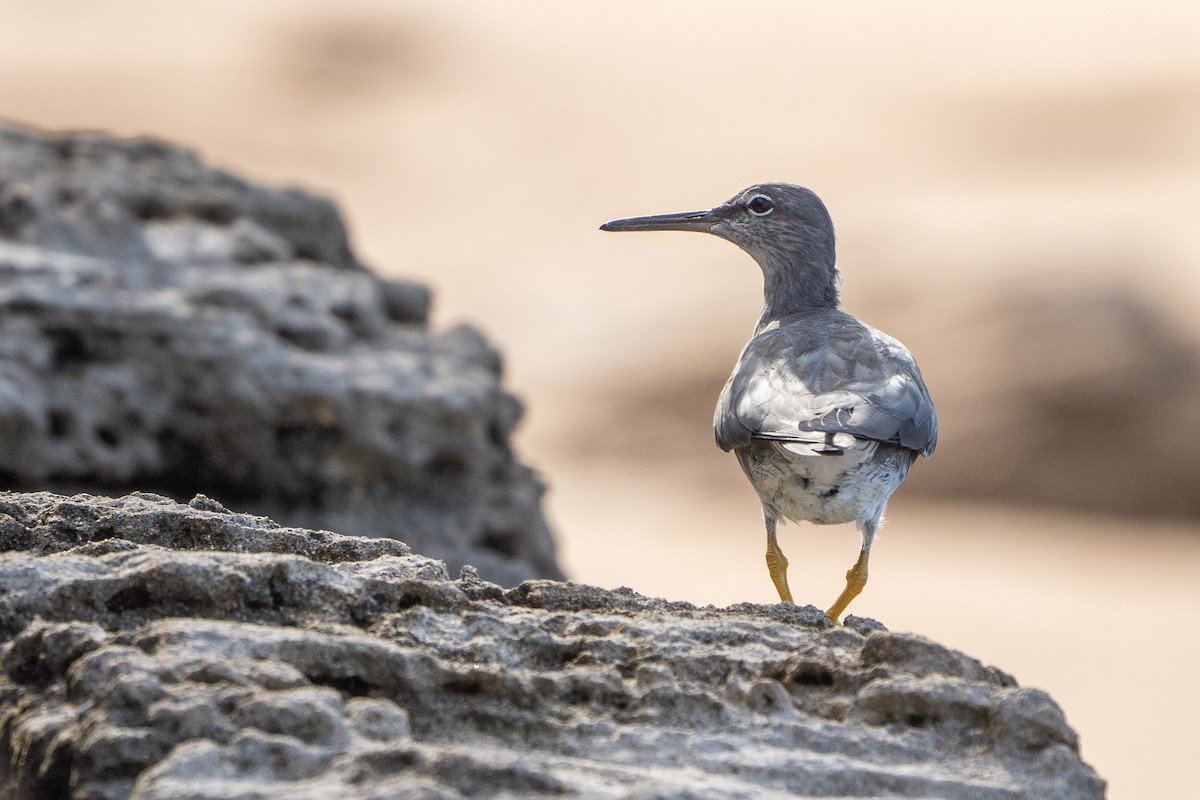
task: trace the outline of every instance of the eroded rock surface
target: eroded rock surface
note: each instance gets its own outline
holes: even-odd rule
[[[838,628],[813,607],[741,605],[717,610],[566,583],[530,581],[507,591],[467,570],[453,581],[442,563],[412,553],[402,543],[283,528],[198,497],[187,507],[151,494],[112,499],[0,492],[0,791],[5,797],[164,800],[568,797],[710,798],[852,797],[1076,800],[1103,797],[1103,782],[1079,758],[1077,737],[1049,696],[961,653],[862,619]]]
[[[380,279],[356,262],[334,204],[301,191],[267,189],[205,166],[192,152],[156,141],[115,139],[97,134],[51,135],[0,125],[0,488],[119,493],[147,489],[183,499],[198,493],[293,524],[348,533],[395,536],[455,566],[471,561],[489,578],[510,584],[529,577],[561,577],[540,507],[542,485],[515,457],[509,440],[522,409],[500,384],[500,356],[471,328],[432,332],[425,326],[429,294],[421,285]]]

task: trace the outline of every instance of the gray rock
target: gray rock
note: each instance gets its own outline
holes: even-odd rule
[[[521,415],[520,403],[502,389],[500,358],[474,330],[463,327],[437,333],[425,328],[430,292],[417,284],[379,279],[356,261],[334,204],[301,191],[265,189],[204,165],[193,153],[158,141],[117,140],[98,134],[49,135],[10,126],[0,128],[0,442],[0,488],[117,493],[146,489],[183,499],[198,493],[296,525],[399,538],[457,567],[472,562],[490,579],[511,583],[530,577],[561,577],[540,505],[543,486],[513,455],[510,436]]]
[[[854,797],[1072,800],[1103,797],[1105,785],[1079,757],[1077,737],[1050,698],[961,653],[858,617],[857,628],[836,627],[815,607],[740,605],[720,610],[554,581],[531,581],[506,591],[469,569],[452,581],[443,566],[394,542],[279,527],[264,519],[229,512],[203,497],[186,507],[149,494],[110,499],[0,493],[0,700],[0,794],[20,800],[55,797],[125,800],[468,798],[708,798]]]

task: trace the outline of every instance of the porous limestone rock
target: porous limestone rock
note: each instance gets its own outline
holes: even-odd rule
[[[114,499],[0,492],[0,794],[20,800],[59,798],[98,800],[400,800],[423,798],[748,798],[827,797],[1096,800],[1105,785],[1079,757],[1077,737],[1051,698],[960,652],[853,617],[837,628],[818,609],[780,604],[705,608],[568,583],[534,580],[505,591],[468,568],[453,581],[442,563],[412,553],[402,543],[280,527],[198,496],[188,507],[148,493]]]
[[[521,412],[519,402],[502,389],[500,356],[469,327],[433,333],[425,326],[430,294],[422,285],[379,279],[356,261],[334,204],[299,190],[266,189],[205,165],[191,152],[157,141],[115,139],[97,134],[45,134],[10,125],[0,128],[0,488],[118,493],[146,489],[183,499],[198,493],[293,524],[357,534],[396,536],[457,567],[471,561],[490,579],[512,583],[529,577],[561,577],[540,505],[542,485],[513,455],[510,438]]]

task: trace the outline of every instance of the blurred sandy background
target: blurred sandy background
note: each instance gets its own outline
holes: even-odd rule
[[[847,309],[902,339],[918,355],[941,411],[943,438],[936,458],[913,469],[873,555],[871,585],[850,609],[962,649],[1053,693],[1082,737],[1084,755],[1110,782],[1111,798],[1194,798],[1200,594],[1200,11],[1197,3],[818,3],[606,2],[175,1],[0,0],[0,116],[39,125],[158,135],[199,148],[210,161],[264,181],[302,184],[337,198],[350,222],[360,256],[383,273],[419,278],[435,287],[436,324],[477,323],[507,356],[508,383],[529,405],[520,450],[551,484],[548,506],[566,568],[575,579],[701,603],[773,602],[756,502],[732,459],[711,445],[710,409],[759,308],[759,273],[750,258],[710,236],[599,234],[597,224],[617,216],[707,207],[762,179],[807,183],[827,200],[838,228]],[[854,528],[789,527],[781,536],[799,600],[827,606],[858,549]]]

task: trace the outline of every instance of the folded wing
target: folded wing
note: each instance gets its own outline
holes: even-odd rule
[[[775,440],[797,453],[817,455],[840,453],[862,439],[896,444],[930,456],[937,441],[937,415],[915,360],[901,343],[841,312],[822,309],[791,317],[755,336],[746,347],[719,400],[714,425],[717,441],[724,451],[750,444],[752,439]]]

